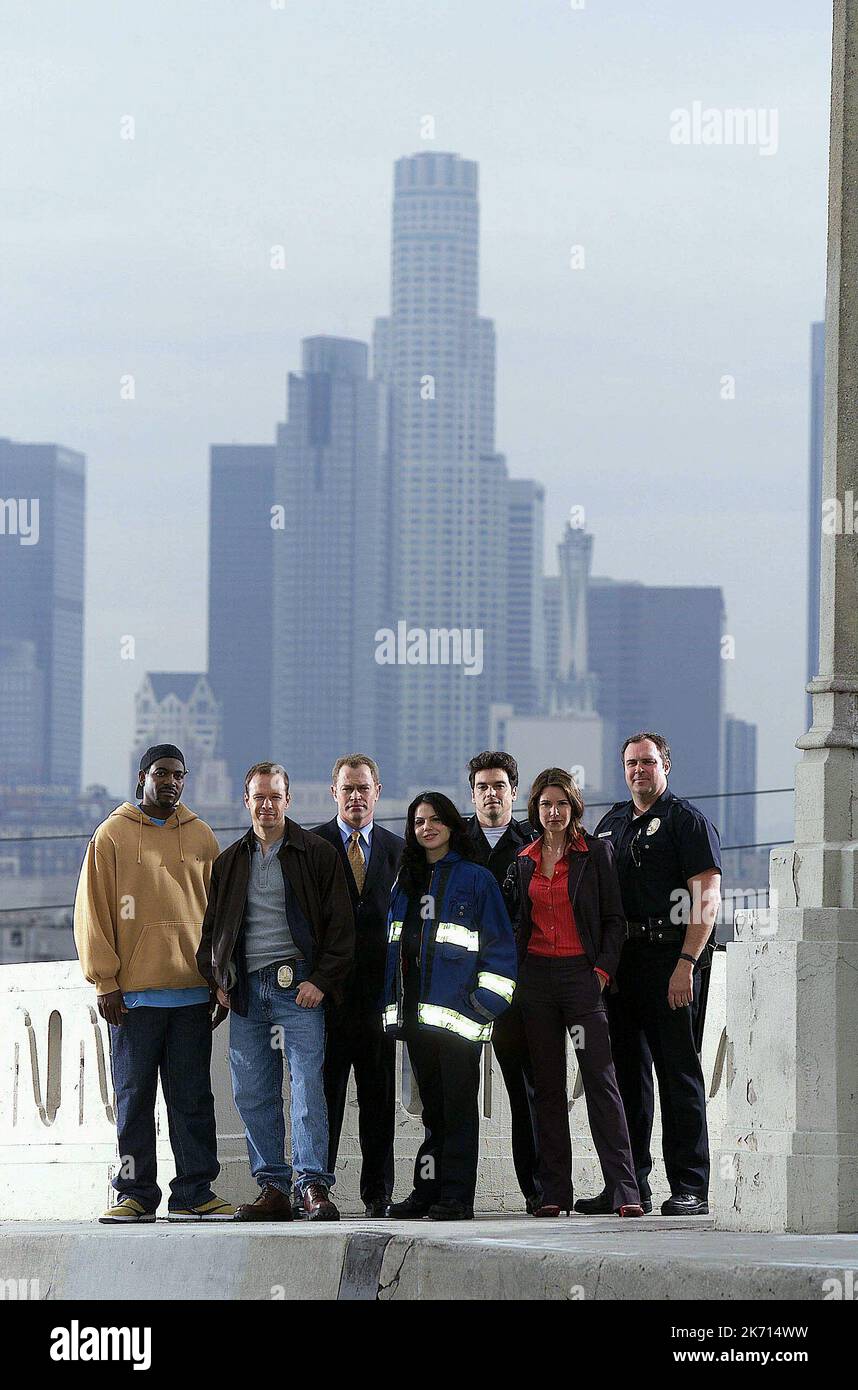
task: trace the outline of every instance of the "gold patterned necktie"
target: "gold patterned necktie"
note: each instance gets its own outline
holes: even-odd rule
[[[363,891],[366,872],[366,865],[359,831],[355,830],[351,835],[347,855],[359,894]]]

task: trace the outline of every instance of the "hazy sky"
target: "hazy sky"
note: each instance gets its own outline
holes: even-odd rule
[[[498,334],[498,443],[514,476],[535,476],[547,484],[549,565],[568,507],[584,504],[598,573],[661,583],[722,585],[737,652],[727,671],[728,710],[760,724],[759,786],[789,785],[804,720],[809,333],[824,304],[831,3],[827,0],[587,0],[582,10],[565,0],[290,0],[155,0],[134,6],[110,0],[3,0],[2,131],[4,361],[0,375],[0,435],[63,443],[88,455],[88,547],[84,776],[124,790],[136,689],[146,669],[203,669],[206,663],[207,463],[210,442],[270,442],[285,411],[285,375],[299,366],[299,339],[323,332],[369,339],[374,317],[388,311],[392,161],[422,149],[452,150],[481,164],[481,312],[495,320]],[[770,147],[672,143],[671,113],[694,106],[764,110]],[[772,798],[761,829],[789,827],[787,798]],[[120,661],[121,635],[136,636],[136,661]],[[286,246],[286,269],[270,269],[270,247]],[[122,375],[134,375],[136,399],[120,399]],[[585,269],[570,269],[571,245],[584,246]],[[435,141],[420,139],[423,116],[435,117]],[[721,378],[735,377],[735,400],[722,399]]]

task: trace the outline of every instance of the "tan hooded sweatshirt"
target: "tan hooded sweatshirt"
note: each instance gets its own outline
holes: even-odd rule
[[[160,988],[205,987],[194,958],[199,945],[213,861],[221,851],[211,828],[180,802],[162,827],[154,823],[139,807],[127,802],[116,809],[94,832],[81,870],[74,908],[74,936],[83,971],[99,994]]]

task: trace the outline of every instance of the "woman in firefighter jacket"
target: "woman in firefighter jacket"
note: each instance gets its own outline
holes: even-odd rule
[[[402,862],[391,893],[383,1019],[384,1029],[404,1038],[422,1102],[425,1137],[416,1157],[412,1194],[389,1209],[394,1217],[447,1220],[472,1218],[476,1184],[479,1137],[478,1093],[482,1044],[490,1040],[493,1020],[509,1006],[516,984],[516,953],[512,925],[493,873],[473,862],[465,823],[452,802],[440,792],[422,792],[408,807]]]
[[[542,831],[541,837],[520,851],[505,879],[504,893],[515,924],[520,967],[518,996],[534,1072],[536,1125],[543,1204],[533,1215],[551,1217],[573,1210],[572,1159],[568,1116],[566,1038],[570,1033],[582,1076],[590,1127],[613,1210],[622,1216],[643,1216],[625,1116],[614,1069],[603,992],[616,973],[626,929],[619,884],[610,845],[582,832],[584,806],[578,786],[563,768],[547,768],[533,782],[528,801],[528,821]]]

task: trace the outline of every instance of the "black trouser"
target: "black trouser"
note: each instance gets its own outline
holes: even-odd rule
[[[360,1177],[360,1197],[365,1204],[390,1197],[393,1189],[394,1163],[393,1152],[395,1121],[395,1075],[396,1045],[394,1037],[383,1033],[379,1016],[333,1011],[328,1015],[324,1071],[324,1085],[328,1111],[329,1133],[328,1169],[335,1170],[344,1117],[350,1073],[354,1067],[358,1104],[358,1128],[362,1162]]]
[[[481,1044],[465,1040],[450,1032],[420,1024],[406,1015],[404,1034],[410,1062],[420,1095],[425,1136],[415,1160],[413,1189],[419,1201],[429,1204],[439,1200],[452,1199],[472,1208],[476,1189],[479,1148],[479,1123],[478,1102]]]
[[[573,1201],[571,1140],[568,1117],[566,1035],[569,1030],[581,1070],[590,1127],[613,1208],[639,1203],[627,1126],[614,1069],[604,998],[597,978],[586,956],[553,958],[529,955],[521,968],[517,990],[534,1069],[539,1160],[544,1203],[570,1209]]]
[[[109,1025],[111,1062],[117,1113],[117,1134],[121,1167],[112,1185],[119,1194],[136,1198],[148,1211],[155,1211],[162,1197],[157,1181],[155,1111],[158,1080],[160,1076],[177,1176],[171,1181],[170,1209],[183,1209],[204,1203],[212,1197],[211,1184],[219,1172],[215,1116],[210,1074],[212,1037],[209,1004],[204,1003],[175,1007],[136,1006],[128,1010],[121,1025]]]
[[[525,1198],[534,1197],[541,1200],[535,1130],[534,1091],[533,1070],[521,1010],[516,999],[512,1004],[493,1024],[492,1046],[502,1074],[510,1103],[512,1152],[517,1181]]]
[[[626,1112],[639,1187],[643,1199],[649,1199],[652,1162],[650,1148],[654,1111],[653,1065],[658,1082],[662,1123],[662,1145],[664,1161],[671,1192],[689,1191],[706,1198],[709,1180],[709,1156],[704,1079],[693,1036],[693,1024],[700,998],[700,971],[694,974],[694,1005],[671,1010],[668,1003],[668,983],[677,963],[679,947],[653,945],[636,941],[625,943],[617,975],[618,994],[609,995],[610,1030],[617,1076]]]

